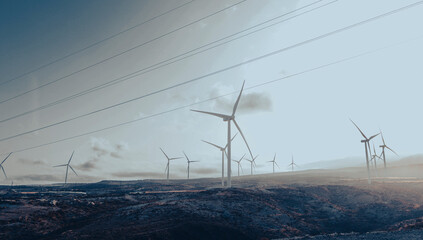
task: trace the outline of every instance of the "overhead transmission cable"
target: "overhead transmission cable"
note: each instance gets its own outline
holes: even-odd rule
[[[367,19],[338,29],[318,36],[277,50],[239,63],[232,65],[198,77],[179,83],[175,84],[171,86],[154,91],[144,95],[140,96],[112,105],[71,118],[54,123],[48,125],[24,132],[11,136],[6,137],[0,139],[0,143],[1,142],[21,136],[25,135],[49,128],[55,126],[59,125],[81,118],[88,116],[132,102],[138,100],[182,86],[192,83],[217,74],[263,59],[297,47],[322,39],[333,35],[368,23],[391,15],[418,5],[423,3],[423,0],[406,6],[405,6]]]
[[[47,104],[6,118],[0,120],[0,123],[6,122],[25,115],[55,106],[56,105],[81,97],[85,95],[117,84],[161,68],[199,54],[205,52],[223,45],[245,37],[263,30],[267,29],[276,25],[316,10],[338,1],[336,0],[314,8],[293,16],[271,24],[239,36],[235,38],[231,38],[241,33],[246,32],[257,27],[261,26],[290,14],[301,10],[317,3],[324,1],[325,0],[320,0],[289,12],[270,19],[232,34],[183,53],[173,57],[125,75],[82,91]],[[226,39],[230,40],[214,45],[212,45]],[[204,48],[211,45],[212,47]],[[203,48],[206,49],[199,50]]]
[[[15,152],[21,152],[42,147],[65,141],[66,141],[81,137],[108,130],[127,125],[144,120],[156,117],[180,110],[182,109],[186,109],[193,106],[214,100],[231,95],[238,94],[240,93],[238,91],[234,91],[229,93],[206,99],[189,104],[170,109],[157,113],[135,119],[110,126],[106,127],[96,130],[72,136],[41,144],[30,147],[24,148],[17,150],[12,151]],[[393,44],[383,47],[341,59],[325,64],[299,72],[286,76],[261,83],[248,87],[243,90],[247,91],[259,87],[274,83],[279,82],[283,80],[291,78],[315,71],[321,69],[345,62],[383,50],[410,41],[410,40],[407,41]],[[0,155],[4,155],[8,153],[4,153]]]
[[[32,92],[50,85],[57,82],[84,71],[93,67],[101,64],[117,57],[125,54],[146,45],[156,41],[165,37],[180,30],[218,14],[244,2],[248,0],[243,0],[215,12],[206,16],[184,25],[168,32],[159,36],[137,45],[102,60],[78,70],[66,75],[56,79],[40,85],[40,86],[30,89],[12,97],[10,97],[4,100],[0,100],[0,104],[2,104],[9,101],[20,97]]]
[[[19,75],[7,80],[0,83],[0,86],[21,78],[25,76],[38,71],[56,63],[75,55],[84,51],[116,37],[122,34],[132,30],[141,26],[170,13],[183,7],[195,1],[196,0],[191,0],[187,2],[186,2],[160,14],[140,23],[116,33],[98,41],[94,42],[87,46],[56,59],[52,61],[39,66],[20,75]]]

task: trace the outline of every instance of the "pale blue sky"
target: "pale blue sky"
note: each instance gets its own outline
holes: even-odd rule
[[[0,153],[5,153],[81,134],[237,90],[245,79],[247,88],[259,84],[362,53],[385,47],[390,47],[349,61],[245,91],[237,118],[254,153],[259,155],[257,173],[271,172],[272,166],[265,162],[271,160],[275,151],[282,171],[286,171],[292,153],[300,166],[312,162],[350,157],[364,157],[361,137],[349,120],[350,117],[369,135],[383,130],[387,143],[402,156],[420,154],[423,116],[420,111],[423,70],[420,65],[423,54],[419,24],[422,20],[423,4],[404,11],[314,42],[203,79],[197,82],[96,114],[14,139],[0,142]],[[102,179],[122,179],[157,178],[163,176],[166,161],[159,150],[160,146],[171,156],[182,156],[182,149],[193,159],[202,161],[191,167],[193,177],[219,176],[220,153],[199,141],[203,139],[221,144],[225,144],[226,124],[219,119],[190,112],[188,108],[125,126],[62,142],[14,154],[5,165],[8,175],[18,183],[60,181],[65,172],[50,166],[65,162],[74,148],[76,152],[73,163],[81,178],[70,177],[71,181],[94,181]],[[322,8],[211,50],[118,84],[50,108],[0,124],[0,139],[70,118],[213,72],[235,64],[306,40],[418,1],[357,1],[339,0]],[[0,2],[0,70],[2,82],[84,47],[92,43],[188,2],[180,0],[108,1],[20,1]],[[121,56],[16,99],[0,104],[3,119],[49,103],[185,52],[315,1],[248,0],[234,7]],[[68,74],[173,30],[239,1],[223,0],[215,1],[197,0],[118,37],[0,87],[0,101],[11,97]],[[208,102],[191,108],[224,112],[236,95],[221,100]],[[171,176],[185,178],[186,161],[173,162]],[[233,156],[238,158],[247,152],[240,138],[234,141]],[[271,102],[270,106],[247,109],[246,100]],[[322,1],[314,6],[326,4],[331,1]],[[245,161],[244,170],[249,169]],[[0,178],[1,183],[9,183]]]

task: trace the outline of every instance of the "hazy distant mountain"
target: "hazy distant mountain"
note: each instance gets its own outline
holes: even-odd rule
[[[306,164],[302,165],[301,168],[302,170],[311,169],[334,169],[352,167],[357,167],[364,166],[365,162],[364,158],[360,157],[346,157],[346,158],[330,160],[319,161]]]

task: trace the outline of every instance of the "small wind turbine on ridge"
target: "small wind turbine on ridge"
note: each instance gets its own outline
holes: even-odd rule
[[[366,160],[368,176],[368,183],[371,184],[370,168],[369,164],[369,160],[370,144],[369,145],[370,140],[374,138],[375,137],[380,134],[381,133],[379,133],[368,138],[366,136],[356,124],[350,119],[350,120],[355,126],[359,131],[364,138],[365,139],[360,141],[365,144],[365,148]]]
[[[267,161],[270,162],[271,162],[273,166],[273,173],[275,173],[275,164],[279,169],[279,167],[276,161],[276,152],[272,161]]]
[[[246,154],[245,154],[238,160],[231,160],[237,163],[238,167],[238,178],[240,175],[239,171],[241,166],[242,173],[243,171],[242,167],[241,162],[244,158]]]
[[[52,167],[61,167],[66,166],[65,182],[64,185],[68,184],[67,183],[68,173],[69,168],[73,171],[76,176],[78,176],[78,175],[75,170],[74,170],[70,164],[71,161],[73,157],[75,151],[73,151],[71,155],[69,160],[68,160],[67,164],[57,165]]]
[[[6,160],[10,157],[13,152],[10,152],[7,156],[0,164],[0,168],[1,168],[3,173],[5,177],[6,180],[7,178],[7,176],[3,165]]]
[[[395,151],[386,145],[382,132],[381,130],[380,132],[383,144],[378,147],[382,148],[382,152],[381,154],[383,158],[384,166],[385,170],[386,168],[386,161],[385,148],[386,148],[392,152],[396,155],[399,156]]]
[[[166,177],[167,175],[167,180],[169,180],[170,165],[170,161],[173,160],[180,159],[183,157],[179,157],[169,158],[168,156],[163,150],[161,147],[160,149],[167,159],[167,164],[165,169]]]
[[[299,165],[295,164],[293,155],[292,154],[292,159],[291,164],[287,165],[292,167],[292,173],[294,170],[294,166],[295,166],[299,167],[297,166]]]
[[[188,164],[187,169],[187,179],[189,179],[190,163],[195,162],[200,162],[198,161],[191,161],[188,157],[184,151],[183,153],[185,156],[187,160],[187,166]]]
[[[225,147],[223,147],[219,146],[210,142],[203,140],[202,141],[217,148],[221,151],[222,159],[222,176],[221,183],[222,181],[222,186],[224,186],[224,158],[225,154],[227,157],[226,150],[228,146],[228,144],[227,143]],[[237,133],[232,137],[231,141],[236,137]]]

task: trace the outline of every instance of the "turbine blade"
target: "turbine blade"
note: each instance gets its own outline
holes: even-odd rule
[[[245,154],[240,158],[239,162],[244,158],[246,154]]]
[[[234,105],[233,112],[232,111],[232,116],[234,116],[236,112],[238,106],[242,93],[244,87],[245,81],[244,81],[241,89],[237,99]]]
[[[398,156],[399,156],[395,151],[387,146],[385,146],[385,147]]]
[[[188,162],[190,162],[189,158],[188,157],[184,151],[183,152],[183,153],[185,156]]]
[[[232,142],[235,137],[236,137],[238,133],[237,133],[232,137],[231,142]],[[225,146],[225,150],[226,149],[229,143],[228,142]]]
[[[235,125],[242,137],[247,147],[250,154],[251,158],[254,158],[250,148],[242,131],[237,123],[235,119],[233,119],[233,121]]]
[[[1,163],[2,164],[8,159],[13,152],[10,152],[8,155]]]
[[[78,175],[71,165],[69,165],[70,169],[78,176]]]
[[[276,156],[276,152],[274,155],[273,161],[275,161]]]
[[[381,133],[377,133],[379,134],[376,134],[370,137],[368,140],[370,140],[379,135]]]
[[[215,147],[219,149],[221,149],[223,148],[219,146],[210,142],[203,140],[202,141]]]
[[[168,160],[169,158],[165,152],[164,152],[162,148],[160,148],[160,149],[166,157]]]
[[[278,162],[274,162],[277,167],[280,168],[278,164],[276,163]]]
[[[169,160],[173,160],[182,159],[184,157],[176,157],[172,158],[169,158]]]
[[[380,131],[381,136],[383,143],[383,145],[386,145],[384,139],[381,129]]]
[[[70,158],[68,162],[69,165],[71,161],[75,151],[73,151]]]
[[[356,127],[364,138],[367,139],[367,138],[358,126],[350,119],[350,120]]]
[[[58,167],[67,166],[67,164],[61,164],[63,165],[58,165],[52,167]]]
[[[241,169],[242,174],[243,172],[243,168],[241,164],[239,164],[239,165]]]
[[[191,109],[191,111],[202,113],[215,116],[223,119],[228,119],[232,117],[224,114],[222,114],[216,113],[204,111],[194,110]]]
[[[1,168],[3,172],[6,179],[7,179],[7,176],[5,172],[4,167],[0,165]]]

